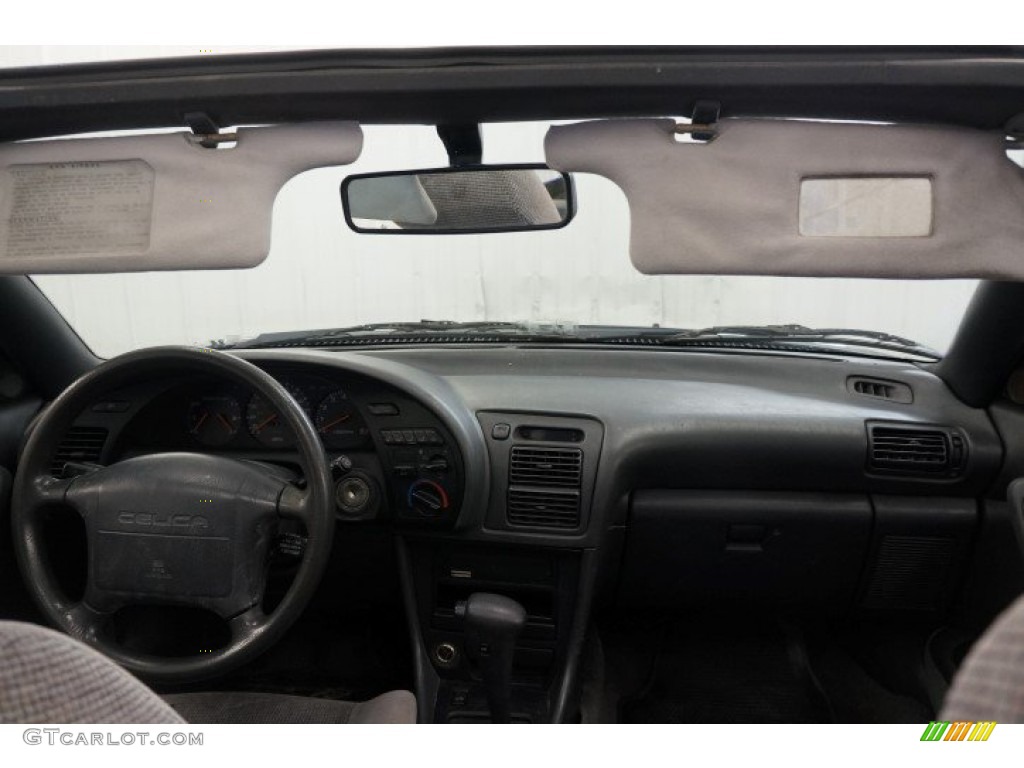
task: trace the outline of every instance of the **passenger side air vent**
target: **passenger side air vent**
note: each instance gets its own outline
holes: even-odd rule
[[[510,525],[534,528],[574,529],[580,525],[581,485],[583,453],[579,448],[517,445],[512,448],[509,469],[509,484],[507,500],[507,520]]]
[[[66,462],[99,462],[108,434],[108,429],[97,427],[72,427],[67,433],[55,452],[51,466],[51,473],[55,476],[60,476]]]
[[[956,429],[882,425],[877,423],[868,425],[869,441],[868,467],[873,471],[921,476],[954,476],[960,474],[966,462],[966,444],[962,435]]]
[[[913,402],[913,393],[908,385],[899,382],[863,377],[850,377],[847,383],[849,391],[856,394],[900,403],[909,404]]]

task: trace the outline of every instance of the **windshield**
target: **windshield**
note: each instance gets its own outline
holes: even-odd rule
[[[96,354],[106,357],[149,345],[229,343],[267,333],[426,320],[467,322],[492,321],[695,329],[716,326],[800,325],[815,328],[860,329],[898,335],[944,353],[977,282],[698,276],[645,276],[632,267],[628,256],[629,222],[626,198],[611,181],[587,174],[576,174],[578,212],[565,229],[519,233],[388,238],[356,234],[345,225],[339,197],[340,182],[349,174],[446,165],[447,157],[434,129],[422,126],[366,126],[363,156],[351,166],[310,171],[293,179],[281,190],[274,209],[272,249],[265,263],[252,270],[92,275],[35,276],[36,282]],[[543,163],[544,122],[483,125],[485,163]]]

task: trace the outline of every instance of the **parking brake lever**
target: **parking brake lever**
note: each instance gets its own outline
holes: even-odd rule
[[[474,593],[465,601],[459,601],[455,607],[456,616],[464,620],[466,654],[479,664],[485,688],[492,723],[511,723],[511,691],[513,658],[516,642],[526,622],[526,612],[522,605],[508,597],[487,593]]]

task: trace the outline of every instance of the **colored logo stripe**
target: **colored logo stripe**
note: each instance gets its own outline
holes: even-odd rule
[[[969,727],[974,723],[958,722],[953,722],[943,741],[962,741],[966,737]]]
[[[968,737],[968,740],[973,741],[987,741],[993,730],[996,725],[996,722],[978,722]]]
[[[933,722],[929,723],[921,737],[920,741],[987,741],[997,723],[992,721],[980,722]]]

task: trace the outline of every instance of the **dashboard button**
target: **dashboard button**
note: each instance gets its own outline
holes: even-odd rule
[[[372,414],[376,416],[392,416],[399,415],[399,407],[393,403],[372,403],[367,406],[367,410]]]
[[[509,438],[511,431],[511,426],[506,423],[501,423],[493,425],[491,435],[494,440],[505,440]]]
[[[415,444],[416,440],[414,430],[403,430],[401,433],[404,442],[408,444]]]

